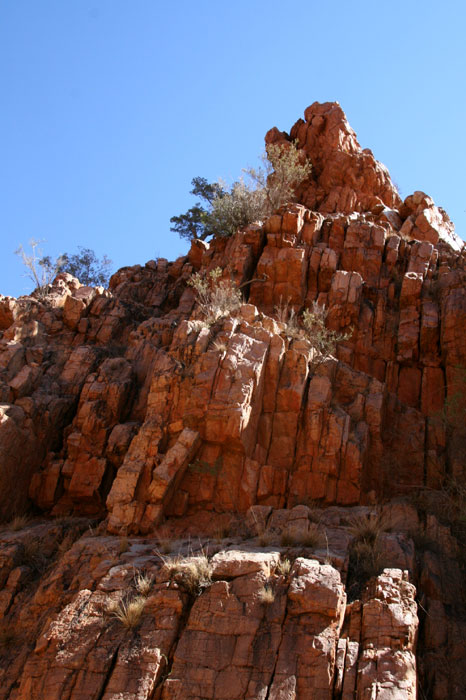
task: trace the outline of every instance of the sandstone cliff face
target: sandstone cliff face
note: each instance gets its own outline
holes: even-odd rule
[[[295,203],[228,239],[193,243],[189,254],[171,264],[164,259],[116,272],[107,290],[84,287],[70,275],[59,275],[45,303],[33,297],[0,298],[0,513],[4,522],[31,507],[47,519],[0,536],[1,604],[5,630],[17,619],[24,644],[3,647],[3,696],[15,698],[324,698],[415,698],[418,683],[424,697],[463,697],[464,607],[457,542],[448,524],[446,485],[464,481],[465,450],[462,406],[466,361],[465,249],[446,213],[421,191],[401,200],[386,171],[367,148],[363,151],[338,104],[313,104],[287,135],[273,128],[266,137],[267,144],[296,140],[313,164],[312,176],[298,190]],[[274,309],[285,300],[298,312],[315,301],[328,307],[328,327],[348,334],[333,357],[314,364],[306,341],[289,338]],[[186,283],[194,271],[206,272],[218,266],[246,292],[240,311],[208,328],[196,321],[195,293]],[[157,553],[163,533],[193,557],[187,537],[201,536],[211,558],[212,580],[196,597],[170,576]],[[128,632],[105,610],[109,600],[134,595],[134,569],[148,571],[155,578],[139,628]],[[418,493],[439,495],[438,519],[427,508],[418,513],[408,502]],[[353,519],[378,520],[382,503],[385,519],[374,536],[360,535]],[[101,522],[96,537],[81,534],[85,516]],[[46,543],[46,557],[39,566],[31,552],[39,537]],[[381,574],[366,588],[358,580],[370,559],[369,573]],[[214,543],[227,524],[233,539]],[[289,572],[281,573],[280,560],[295,559]],[[263,587],[273,589],[274,601],[263,603]],[[317,526],[326,546],[309,535]],[[120,551],[127,536],[131,536],[128,553]],[[423,609],[416,609],[414,582]]]

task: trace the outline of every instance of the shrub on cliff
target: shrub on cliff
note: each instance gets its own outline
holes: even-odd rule
[[[229,190],[221,183],[208,183],[205,178],[198,177],[193,179],[191,194],[200,197],[202,203],[198,202],[184,214],[171,218],[171,230],[177,233],[183,238],[204,240],[211,236],[231,236],[239,229],[253,222],[265,219],[282,206],[292,200],[296,187],[311,174],[311,163],[300,153],[295,142],[284,144],[270,144],[261,158],[262,164],[258,169],[250,168],[244,170],[245,176],[234,182]]]
[[[341,333],[327,328],[325,324],[328,313],[325,305],[320,305],[314,301],[311,308],[306,308],[303,312],[303,317],[304,335],[314,352],[313,364],[318,365],[327,359],[335,353],[338,343],[351,338],[352,328],[349,332]]]
[[[208,275],[203,275],[200,273],[194,273],[187,282],[195,291],[197,295],[197,307],[205,322],[210,326],[219,319],[230,315],[240,307],[242,303],[242,296],[241,292],[234,284],[231,280],[218,280],[222,274],[222,269],[218,267],[210,271]]]
[[[102,286],[107,287],[110,275],[110,270],[112,262],[105,254],[100,260],[93,250],[82,246],[78,246],[79,253],[71,254],[65,253],[60,256],[60,272],[66,272],[78,278],[81,284],[88,286]]]
[[[39,298],[44,298],[47,294],[50,286],[54,278],[60,270],[61,264],[60,257],[54,263],[48,255],[44,257],[42,251],[39,249],[40,241],[32,239],[28,243],[32,251],[28,254],[21,243],[15,252],[20,258],[26,270],[25,275],[34,283],[34,290]]]
[[[49,292],[49,288],[57,274],[61,272],[66,272],[78,278],[82,285],[107,287],[110,274],[111,260],[105,255],[100,259],[96,256],[95,252],[91,249],[78,246],[79,253],[72,254],[64,253],[54,260],[51,256],[45,255],[39,248],[40,242],[33,239],[29,242],[31,250],[29,255],[21,244],[15,252],[20,258],[27,271],[26,274],[35,285],[35,292],[39,298],[45,298]]]
[[[214,200],[222,198],[226,193],[220,183],[209,183],[204,177],[195,177],[192,181],[192,188],[189,194],[199,197],[203,203],[198,202],[185,213],[171,218],[170,221],[173,225],[170,230],[177,233],[183,238],[190,240],[204,240],[213,233],[210,227],[211,219],[210,214]]]
[[[335,353],[338,343],[351,338],[352,329],[345,333],[340,333],[326,327],[326,320],[328,313],[325,305],[321,305],[314,301],[312,307],[303,309],[301,325],[297,315],[290,305],[290,300],[284,301],[280,297],[280,302],[275,308],[278,321],[283,325],[283,332],[289,340],[305,339],[312,350],[312,356],[311,365],[315,368]]]

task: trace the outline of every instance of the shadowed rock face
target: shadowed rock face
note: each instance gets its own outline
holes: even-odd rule
[[[58,276],[45,302],[33,297],[0,298],[0,514],[4,522],[32,507],[49,520],[0,537],[1,605],[5,630],[21,609],[23,645],[3,646],[5,698],[287,698],[415,697],[417,676],[425,697],[463,697],[461,665],[445,671],[445,659],[465,657],[460,640],[465,631],[458,617],[463,608],[457,545],[447,522],[403,504],[418,490],[444,497],[447,480],[463,483],[466,452],[463,401],[466,360],[465,249],[446,213],[421,191],[401,200],[385,167],[360,146],[338,103],[312,104],[288,134],[271,129],[265,144],[294,141],[313,164],[312,176],[296,191],[296,200],[264,222],[250,226],[229,239],[193,243],[188,255],[172,263],[162,260],[117,271],[108,289],[84,287],[67,273]],[[161,537],[213,536],[227,522],[235,537],[232,552],[215,554],[213,581],[195,598],[169,577],[153,551]],[[238,312],[208,328],[198,323],[190,275],[218,267],[245,290],[245,302]],[[305,339],[290,339],[275,310],[286,300],[297,313],[317,302],[328,309],[327,327],[347,335],[333,356],[317,363]],[[134,594],[133,568],[149,568],[155,579],[140,626],[129,632],[101,613],[109,599]],[[369,573],[382,574],[365,589],[362,550],[349,520],[360,507],[367,518],[381,502],[389,511],[392,534],[377,534],[364,556],[376,560]],[[80,535],[67,554],[49,516],[102,519],[97,539]],[[289,573],[278,572],[278,559],[286,555],[290,530],[305,540]],[[36,527],[51,545],[43,568],[29,556]],[[319,504],[319,527],[328,544],[310,543],[313,521],[311,503]],[[418,586],[424,612],[416,668],[417,612],[413,582]],[[268,551],[263,533],[276,537],[274,553]],[[120,551],[125,536],[132,535],[130,555]],[[274,601],[263,603],[263,588],[274,588]],[[34,633],[25,635],[29,620],[35,620]]]

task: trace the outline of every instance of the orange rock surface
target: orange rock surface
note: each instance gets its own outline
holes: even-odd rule
[[[304,700],[308,698],[463,698],[465,637],[460,520],[454,519],[465,477],[464,395],[466,375],[466,251],[446,213],[421,191],[401,200],[386,168],[359,144],[338,103],[312,104],[288,133],[270,130],[265,144],[295,141],[312,163],[312,175],[297,189],[295,200],[264,222],[253,224],[230,238],[194,242],[188,255],[171,263],[163,259],[117,271],[108,289],[84,287],[68,274],[58,275],[46,299],[0,297],[0,517],[4,523],[27,511],[37,518],[18,529],[0,531],[0,687],[0,698],[116,698]],[[199,322],[190,275],[218,268],[244,290],[244,302],[238,311],[209,327]],[[328,308],[327,327],[345,335],[333,355],[318,363],[305,338],[291,337],[277,310],[285,301],[298,314],[316,302]],[[167,540],[196,566],[206,553],[211,576],[193,593],[160,551]],[[137,597],[137,571],[153,577],[139,623],[127,629],[113,614]],[[378,522],[382,511],[385,519],[375,534],[363,535],[355,522]]]

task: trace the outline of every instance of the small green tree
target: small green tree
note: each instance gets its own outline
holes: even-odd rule
[[[205,205],[198,202],[185,213],[171,218],[170,221],[173,225],[170,230],[178,233],[180,237],[192,240],[198,239],[203,240],[213,234],[210,224],[210,212],[214,200],[222,198],[226,193],[222,186],[218,183],[209,183],[204,177],[195,177],[192,181],[192,188],[189,193],[201,198]]]
[[[231,191],[213,200],[211,210],[208,216],[207,231],[210,236],[228,237],[234,234],[238,229],[242,228],[255,221],[259,221],[266,217],[264,192],[258,189],[254,189],[242,178],[231,186]]]
[[[192,180],[193,188],[190,193],[200,197],[203,203],[198,202],[184,214],[171,218],[171,230],[190,240],[204,240],[212,236],[231,236],[239,229],[255,221],[264,220],[285,204],[292,200],[296,187],[310,175],[312,167],[310,163],[297,148],[297,142],[282,144],[270,144],[261,158],[263,165],[256,169],[250,168],[244,170],[245,176],[234,183],[228,191],[221,183],[209,184],[205,178],[198,177]]]
[[[33,282],[36,294],[41,298],[45,298],[56,275],[61,272],[66,272],[78,278],[82,284],[93,286],[107,286],[112,262],[105,254],[102,259],[98,259],[94,251],[88,248],[78,247],[80,252],[72,255],[65,253],[54,260],[50,255],[43,255],[43,251],[39,247],[41,242],[33,239],[29,242],[32,252],[28,254],[21,243],[15,252],[21,259],[27,270],[26,274]]]
[[[105,254],[100,260],[92,249],[78,246],[79,253],[72,254],[64,253],[59,259],[61,272],[66,272],[78,278],[81,284],[88,286],[107,286],[109,279],[112,262]]]

